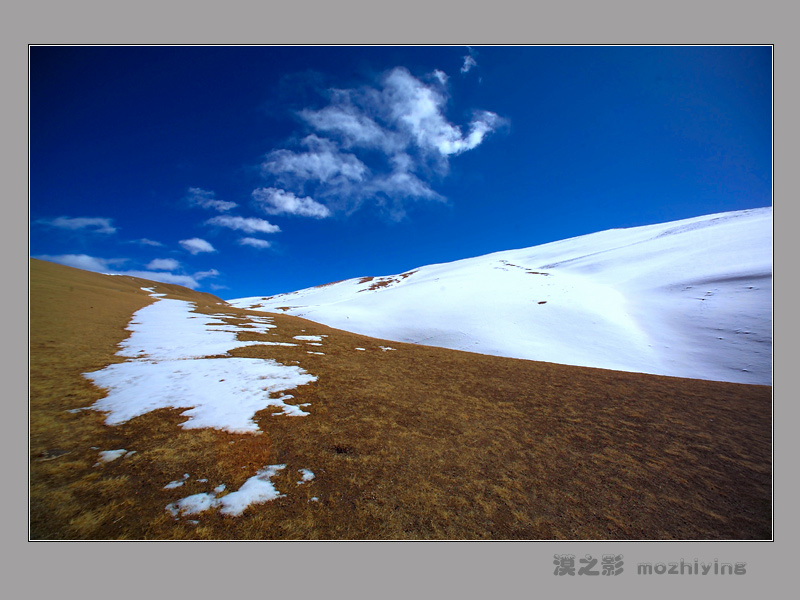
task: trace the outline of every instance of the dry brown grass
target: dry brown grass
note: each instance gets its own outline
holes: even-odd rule
[[[291,341],[294,335],[328,335],[321,346],[239,348],[231,355],[270,358],[289,364],[298,363],[319,380],[291,391],[298,403],[311,402],[307,418],[274,417],[271,408],[256,414],[263,435],[238,435],[212,430],[183,430],[179,410],[160,410],[111,428],[96,411],[66,412],[92,404],[104,394],[80,375],[119,360],[114,354],[132,313],[153,300],[138,288],[152,283],[132,278],[104,276],[32,260],[31,264],[30,535],[35,539],[771,539],[771,388],[652,376],[516,360],[371,339],[282,314],[274,315],[277,336],[248,333],[239,338]],[[284,497],[248,508],[239,518],[212,511],[176,520],[164,509],[168,503],[224,482],[233,491],[265,464],[287,464],[273,481]],[[219,312],[218,298],[156,283],[156,290],[197,303],[200,312]],[[99,451],[122,448],[137,453],[97,467]],[[162,486],[186,473],[192,475],[183,487],[165,491]],[[298,486],[299,468],[310,468],[317,476],[311,482]],[[225,312],[237,316],[257,313],[226,307]]]

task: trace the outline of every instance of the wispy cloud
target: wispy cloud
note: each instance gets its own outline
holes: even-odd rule
[[[282,189],[272,188],[258,188],[252,192],[253,201],[259,209],[270,215],[279,215],[283,214],[303,216],[317,218],[325,218],[331,216],[331,211],[324,205],[308,197],[299,197]]]
[[[216,249],[208,242],[200,238],[190,238],[192,239],[180,240],[179,243],[184,249],[194,255],[201,253],[212,252],[216,252]]]
[[[192,206],[224,212],[236,207],[238,203],[216,199],[216,195],[214,191],[209,191],[196,187],[192,187],[188,189],[186,198]]]
[[[240,245],[253,247],[259,249],[265,249],[271,247],[272,243],[266,240],[250,237],[245,237],[238,240],[238,242]]]
[[[206,278],[211,278],[219,276],[221,273],[217,270],[212,268],[212,269],[205,271],[200,271],[194,273],[193,277],[199,281]]]
[[[303,139],[301,143],[310,149],[305,152],[295,152],[283,149],[274,151],[268,154],[265,161],[262,165],[262,171],[267,175],[274,175],[278,181],[287,182],[314,180],[324,183],[335,183],[342,180],[361,181],[368,175],[368,168],[352,154],[342,153],[332,141],[314,135],[310,135]]]
[[[343,148],[376,148],[387,154],[391,154],[404,148],[406,144],[396,133],[381,126],[364,108],[355,105],[355,92],[347,90],[334,90],[331,95],[332,104],[317,111],[306,109],[299,112],[299,116],[316,130],[320,132],[333,135],[337,137]]]
[[[463,64],[461,68],[461,73],[464,74],[468,73],[472,68],[477,66],[477,62],[474,57],[472,49],[468,47],[469,53],[463,57]]]
[[[438,153],[443,158],[476,148],[483,140],[486,134],[495,129],[502,121],[497,114],[487,111],[475,111],[469,126],[469,134],[463,135],[460,128],[448,122],[444,115],[447,98],[443,89],[434,85],[428,85],[413,77],[406,69],[396,68],[385,77],[383,94],[388,102],[388,119],[401,131],[405,132],[416,146],[425,152]]]
[[[217,216],[206,221],[206,224],[236,230],[240,230],[246,233],[275,233],[280,232],[280,228],[276,225],[270,223],[263,219],[252,217],[230,216]]]
[[[269,152],[261,166],[262,174],[272,185],[253,191],[253,198],[267,214],[291,214],[320,218],[328,211],[352,212],[368,201],[388,208],[392,218],[401,218],[406,213],[402,206],[406,200],[445,200],[431,187],[434,182],[448,173],[450,159],[480,146],[490,134],[502,126],[506,121],[492,111],[474,110],[471,119],[463,127],[451,123],[444,114],[449,100],[447,74],[438,70],[422,78],[415,77],[405,68],[399,67],[383,74],[377,85],[360,88],[328,90],[328,105],[318,109],[306,108],[296,113],[311,132],[300,139],[300,149],[280,149]]]
[[[136,243],[142,245],[156,247],[163,247],[164,245],[163,243],[145,238],[140,238],[129,243]]]
[[[145,268],[149,270],[160,270],[171,271],[178,270],[181,266],[179,261],[174,259],[168,258],[166,259],[153,259]]]
[[[76,231],[83,230],[94,233],[111,234],[116,232],[117,228],[112,225],[112,219],[108,218],[92,217],[80,217],[72,218],[63,216],[52,219],[39,219],[36,223],[61,229]]]

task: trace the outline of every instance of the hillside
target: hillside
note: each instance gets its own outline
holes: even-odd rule
[[[211,295],[131,277],[102,275],[31,259],[30,286],[30,537],[36,539],[771,539],[771,388],[537,362],[371,338],[289,315],[271,315],[230,306]],[[522,271],[522,277],[551,279]]]
[[[770,207],[707,216],[650,226],[610,230],[543,245],[414,269],[398,275],[379,277],[366,276],[271,297],[256,297],[228,300],[232,306],[300,316],[344,330],[385,339],[509,357],[643,373],[743,383],[770,385],[772,381],[772,211]]]

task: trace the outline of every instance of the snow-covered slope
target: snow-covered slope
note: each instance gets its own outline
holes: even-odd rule
[[[296,315],[340,329],[380,338],[532,360],[683,377],[771,385],[772,305],[772,211],[770,207],[705,216],[657,225],[605,231],[548,244],[420,268],[395,276],[353,279],[267,298],[255,297],[228,301],[234,306]]]

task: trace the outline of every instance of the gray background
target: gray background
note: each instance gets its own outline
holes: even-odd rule
[[[392,4],[354,0],[283,3],[142,0],[138,2],[92,1],[9,1],[0,10],[3,85],[0,147],[3,178],[3,209],[12,213],[2,221],[2,265],[11,272],[1,298],[12,334],[4,336],[2,370],[7,386],[2,398],[10,412],[3,421],[3,557],[6,588],[29,591],[31,597],[78,593],[84,598],[125,598],[172,594],[199,597],[247,595],[254,598],[340,596],[355,598],[407,597],[528,598],[562,595],[569,597],[700,597],[713,591],[731,598],[754,598],[789,584],[796,576],[795,556],[797,477],[797,403],[788,374],[795,356],[796,318],[788,319],[796,289],[796,238],[789,231],[797,222],[796,197],[790,194],[796,170],[797,44],[788,3],[766,2],[562,2],[552,6],[506,0],[479,3],[412,0]],[[26,328],[20,315],[27,314],[28,110],[28,44],[161,44],[447,44],[458,45],[561,44],[774,44],[775,173],[775,305],[779,325],[774,344],[774,542],[427,542],[28,542]],[[554,577],[553,554],[587,554],[623,553],[626,571],[618,577]],[[748,563],[744,576],[636,576],[636,563],[693,560]]]

